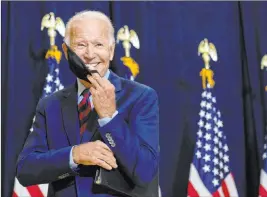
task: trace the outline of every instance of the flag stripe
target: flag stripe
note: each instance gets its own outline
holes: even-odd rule
[[[222,190],[225,197],[230,197],[227,186],[224,180],[222,183]]]
[[[199,197],[198,193],[197,192],[189,180],[188,187],[188,196],[191,197]]]
[[[225,197],[221,186],[217,191],[218,191],[220,195],[218,196],[222,197]]]
[[[232,174],[231,172],[225,179],[225,182],[230,196],[233,197],[238,197],[238,194],[234,179],[233,175]]]
[[[27,189],[29,192],[31,197],[44,197],[44,196],[40,189],[38,185],[31,185],[33,186],[28,186]]]
[[[265,189],[266,192],[267,190],[267,176],[266,172],[262,169],[261,172],[260,182],[261,186]]]
[[[259,192],[259,196],[262,197],[267,197],[267,190],[263,189],[265,188],[261,186],[263,185],[260,185]]]
[[[213,197],[221,197],[218,189],[217,191],[212,194]]]
[[[27,188],[22,186],[19,182],[17,178],[15,176],[14,191],[15,195],[17,195],[19,197],[26,196],[26,197],[30,196],[30,194],[27,189]]]
[[[198,193],[199,196],[211,196],[211,193],[209,192],[199,176],[198,172],[193,164],[191,164],[190,175],[190,180],[193,186]]]
[[[50,185],[46,184],[40,184],[39,187],[44,196],[46,196],[46,195],[48,191],[48,186]]]

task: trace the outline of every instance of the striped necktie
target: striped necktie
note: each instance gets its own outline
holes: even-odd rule
[[[90,95],[89,89],[86,89],[82,92],[83,98],[81,101],[78,105],[79,118],[80,124],[80,135],[84,134],[83,133],[86,129],[87,124],[89,117],[88,115],[91,110],[91,107],[89,99],[88,99]]]

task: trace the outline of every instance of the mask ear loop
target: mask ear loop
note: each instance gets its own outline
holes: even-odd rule
[[[75,55],[75,59],[76,57],[77,59],[81,64],[83,68],[86,73],[83,73],[87,75],[87,74],[92,75],[94,73],[98,73],[96,74],[100,75],[97,70],[92,70],[86,67],[86,66],[83,62],[75,52],[71,50],[71,48],[64,42],[67,47],[67,50],[70,51],[67,53],[69,60],[70,58],[70,57],[69,52],[71,53]],[[85,80],[89,82],[89,80],[87,79]]]

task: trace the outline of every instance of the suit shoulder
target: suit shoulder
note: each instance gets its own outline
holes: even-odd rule
[[[54,103],[60,102],[60,101],[63,96],[65,92],[70,92],[73,87],[73,85],[69,86],[65,87],[67,88],[63,88],[63,89],[53,93],[51,95],[41,98],[38,103],[38,106],[43,107],[48,106],[46,105],[50,105]]]

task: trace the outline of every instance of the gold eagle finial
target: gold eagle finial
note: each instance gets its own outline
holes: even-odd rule
[[[53,12],[49,12],[51,13],[44,15],[41,22],[41,30],[42,32],[44,28],[48,28],[48,34],[50,38],[50,46],[53,47],[51,46],[55,45],[55,38],[57,34],[56,31],[56,29],[63,38],[65,35],[65,25],[61,18],[57,17],[55,19],[55,16]]]
[[[131,43],[135,48],[139,49],[140,48],[140,44],[139,39],[136,32],[134,30],[130,30],[129,32],[129,29],[127,25],[124,25],[124,27],[120,28],[117,33],[117,43],[119,43],[119,41],[122,41],[123,48],[125,49],[125,55],[126,57],[130,57],[130,53]]]
[[[262,57],[261,64],[261,68],[263,71],[265,67],[266,71],[267,71],[267,54],[266,54]],[[265,87],[265,91],[267,92],[267,84]]]
[[[117,41],[115,42],[119,43],[119,41],[122,41],[122,45],[125,51],[125,56],[121,58],[121,62],[122,61],[124,65],[130,69],[132,75],[131,80],[134,80],[135,78],[139,73],[139,67],[138,63],[130,56],[131,43],[135,48],[139,49],[140,48],[140,44],[139,39],[137,34],[134,30],[130,30],[129,32],[129,29],[127,25],[125,25],[119,29],[117,33]]]
[[[267,54],[266,54],[262,57],[261,64],[261,68],[263,71],[264,67],[267,69]]]
[[[205,90],[206,86],[206,82],[208,81],[208,84],[213,88],[215,84],[215,82],[213,78],[214,73],[213,72],[210,68],[210,58],[214,61],[216,62],[218,59],[217,51],[215,45],[212,43],[211,42],[209,43],[207,38],[205,38],[205,39],[201,41],[198,47],[198,53],[199,57],[202,53],[202,58],[204,62],[205,68],[202,69],[200,73],[200,75],[202,78],[202,86]]]

